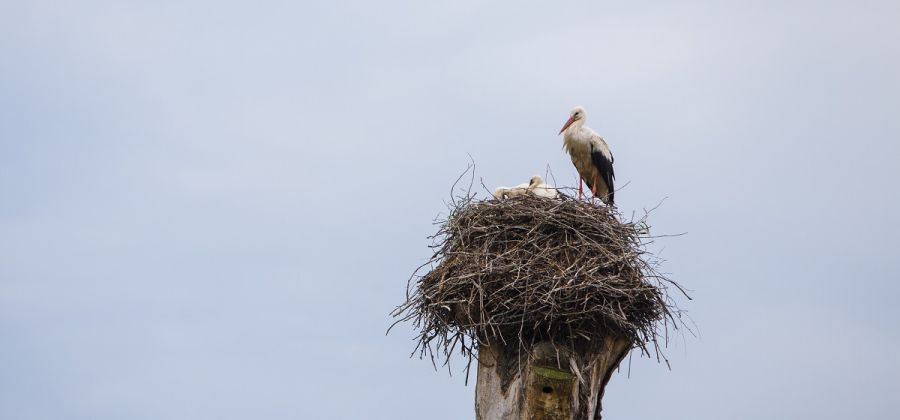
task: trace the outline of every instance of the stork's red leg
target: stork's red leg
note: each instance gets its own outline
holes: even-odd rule
[[[578,199],[581,200],[583,196],[583,192],[582,187],[583,180],[580,176],[579,178],[579,186],[578,195]]]

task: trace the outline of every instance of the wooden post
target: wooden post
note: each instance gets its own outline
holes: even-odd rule
[[[618,337],[607,337],[600,348],[592,351],[569,349],[545,342],[537,344],[522,358],[523,364],[519,365],[520,353],[517,347],[485,346],[480,347],[476,387],[476,420],[600,420],[601,402],[605,387],[612,374],[631,347],[630,340]]]

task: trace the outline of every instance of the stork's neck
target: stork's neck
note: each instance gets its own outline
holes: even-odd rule
[[[585,121],[582,117],[581,119],[574,121],[570,125],[566,130],[563,137],[568,137],[577,136],[581,131]]]

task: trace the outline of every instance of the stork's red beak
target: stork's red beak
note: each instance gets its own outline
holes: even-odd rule
[[[558,134],[558,135],[563,133],[574,121],[574,116],[568,119],[565,124],[562,128]]]

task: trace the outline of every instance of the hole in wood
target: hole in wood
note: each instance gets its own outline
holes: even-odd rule
[[[544,386],[542,390],[543,392],[548,394],[553,392],[553,388],[549,386]]]

